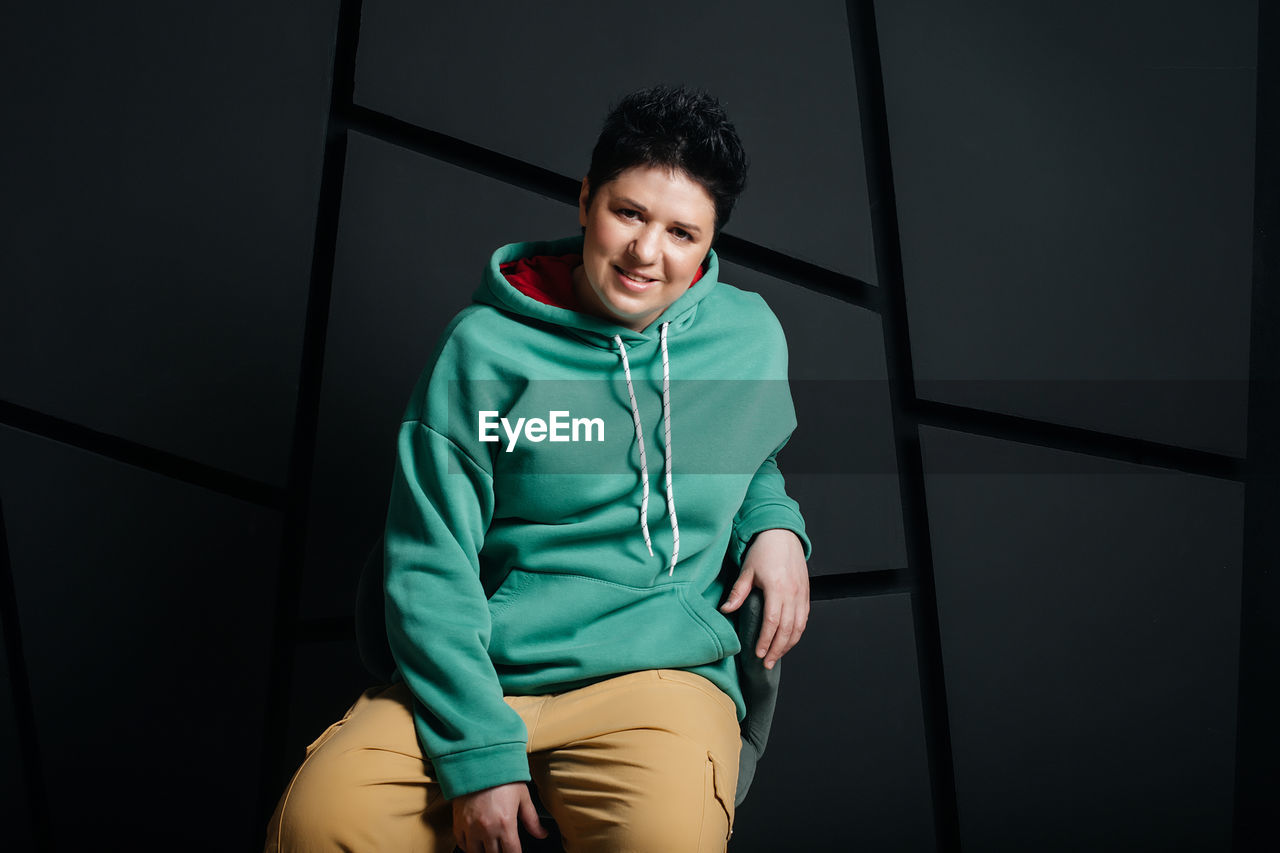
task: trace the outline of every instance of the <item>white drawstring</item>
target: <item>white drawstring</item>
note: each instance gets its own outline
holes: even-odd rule
[[[668,323],[663,323],[660,329],[660,339],[663,362],[663,403],[666,491],[668,508],[673,534],[673,546],[669,576],[673,574],[679,551],[680,540],[674,498],[672,475],[672,438],[670,416],[669,373],[669,363],[667,343],[667,333]]]
[[[662,400],[664,424],[665,465],[665,487],[667,503],[673,534],[673,547],[668,575],[672,575],[678,558],[679,548],[679,532],[674,497],[672,459],[672,439],[670,415],[669,358],[667,343],[667,323],[663,323],[660,329],[660,341],[663,360],[663,379]],[[639,450],[641,468],[642,496],[640,518],[642,532],[649,555],[653,555],[650,533],[647,524],[647,510],[649,498],[649,482],[643,429],[634,392],[626,349],[619,334],[614,337],[622,359]]]
[[[647,510],[649,498],[649,484],[645,448],[641,423],[633,387],[626,350],[619,335],[615,335],[615,340],[621,354],[639,450],[641,466],[641,479],[643,488],[640,515],[641,525],[644,541],[651,557],[653,554],[650,535],[647,525]]]

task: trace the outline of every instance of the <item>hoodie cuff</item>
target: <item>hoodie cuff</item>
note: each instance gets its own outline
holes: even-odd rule
[[[513,742],[478,748],[432,758],[431,762],[445,798],[450,799],[487,788],[513,782],[531,780],[525,742]]]
[[[802,544],[805,561],[809,560],[811,552],[811,543],[806,533],[803,519],[797,511],[791,507],[783,504],[768,504],[754,508],[735,525],[731,545],[732,555],[736,565],[741,566],[743,557],[754,536],[767,529],[786,529],[794,533]]]

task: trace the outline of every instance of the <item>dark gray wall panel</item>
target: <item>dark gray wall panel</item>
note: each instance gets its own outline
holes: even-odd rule
[[[681,82],[705,88],[724,101],[753,161],[750,185],[730,223],[729,232],[873,283],[875,279],[856,92],[844,5],[834,0],[801,0],[784,10],[764,0],[728,3],[650,3],[644,9],[582,1],[535,5],[514,1],[473,4],[427,4],[396,0],[365,0],[357,76],[357,103],[577,178],[585,174],[596,135],[610,104],[624,93],[655,83]]]
[[[1228,850],[1234,769],[1243,495],[1240,484],[926,428],[921,432],[962,836],[967,850]],[[1000,474],[988,474],[972,460],[998,457],[1009,466]]]
[[[506,242],[562,237],[576,232],[577,218],[571,207],[358,134],[351,135],[328,336],[302,610],[308,616],[350,616],[358,571],[384,522],[398,424],[413,385],[452,315],[469,303],[491,251]],[[761,292],[778,312],[788,335],[801,427],[781,457],[788,482],[805,511],[816,543],[857,533],[857,548],[825,550],[814,562],[815,573],[901,565],[901,520],[881,526],[874,507],[897,506],[896,477],[857,470],[864,458],[827,435],[826,423],[852,421],[852,445],[872,447],[880,460],[892,458],[887,411],[878,320],[867,312],[728,264],[723,276],[731,283]],[[867,507],[871,515],[850,520],[846,506]],[[875,429],[874,439],[856,433]]]
[[[0,392],[5,399],[136,441],[265,480],[283,481],[291,435],[327,107],[336,0],[312,3],[234,3],[203,7],[157,2],[131,5],[126,13],[111,5],[77,4],[73,12],[48,4],[27,4],[7,18],[0,40],[9,78],[22,83],[5,88],[6,154],[0,167],[6,249],[0,261]]]
[[[778,704],[769,743],[748,796],[738,813],[730,851],[829,850],[934,851],[932,811],[909,596],[893,595],[814,603],[810,624],[800,643],[784,659]]]
[[[5,471],[3,499],[45,777],[59,845],[66,850],[98,849],[104,839],[168,839],[171,845],[190,850],[247,850],[262,842],[256,811],[280,532],[278,514],[10,429],[0,429],[0,470]]]
[[[906,554],[880,315],[727,262],[723,276],[735,285],[761,293],[774,311],[786,331],[790,358],[789,371],[799,426],[778,460],[790,493],[800,503],[814,547],[810,570],[814,575],[903,567]]]
[[[914,0],[877,5],[915,370],[923,396],[1217,452],[1244,454],[1255,105],[1256,4],[1252,2],[965,4]]]
[[[811,576],[903,568],[906,564],[903,516],[897,474],[793,473],[787,469],[789,461],[785,450],[780,456],[788,491],[800,504],[813,547],[809,568]],[[787,450],[808,439],[816,429],[833,422],[820,418],[802,423]],[[848,440],[858,441],[856,434]]]
[[[7,850],[22,851],[34,848],[33,825],[23,765],[20,739],[10,683],[11,674],[4,637],[0,632],[0,840]]]

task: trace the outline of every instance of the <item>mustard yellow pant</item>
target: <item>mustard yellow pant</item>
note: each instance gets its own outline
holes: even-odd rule
[[[622,675],[576,690],[550,695],[505,697],[527,725],[530,774],[542,802],[559,827],[567,853],[724,851],[732,829],[740,740],[734,702],[703,676],[679,670],[649,670]],[[412,721],[410,696],[403,683],[368,689],[344,716],[307,749],[306,758],[283,794],[268,828],[266,851],[379,851],[449,853],[455,849],[451,807],[433,778],[433,768],[422,754]]]

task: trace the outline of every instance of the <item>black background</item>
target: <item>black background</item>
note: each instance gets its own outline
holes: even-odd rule
[[[411,386],[449,317],[468,302],[489,253],[499,244],[573,234],[577,188],[605,110],[622,93],[661,81],[702,86],[724,101],[753,159],[750,185],[719,245],[726,281],[764,294],[787,330],[800,427],[780,461],[814,538],[812,627],[786,661],[774,731],[730,850],[1265,850],[1277,803],[1277,497],[1279,100],[1276,11],[1256,2],[820,2],[427,4],[396,0],[151,3],[26,3],[0,29],[5,76],[0,331],[0,668],[0,844],[8,850],[257,849],[272,805],[308,743],[368,685],[352,637],[354,579],[384,516],[395,430]]]

